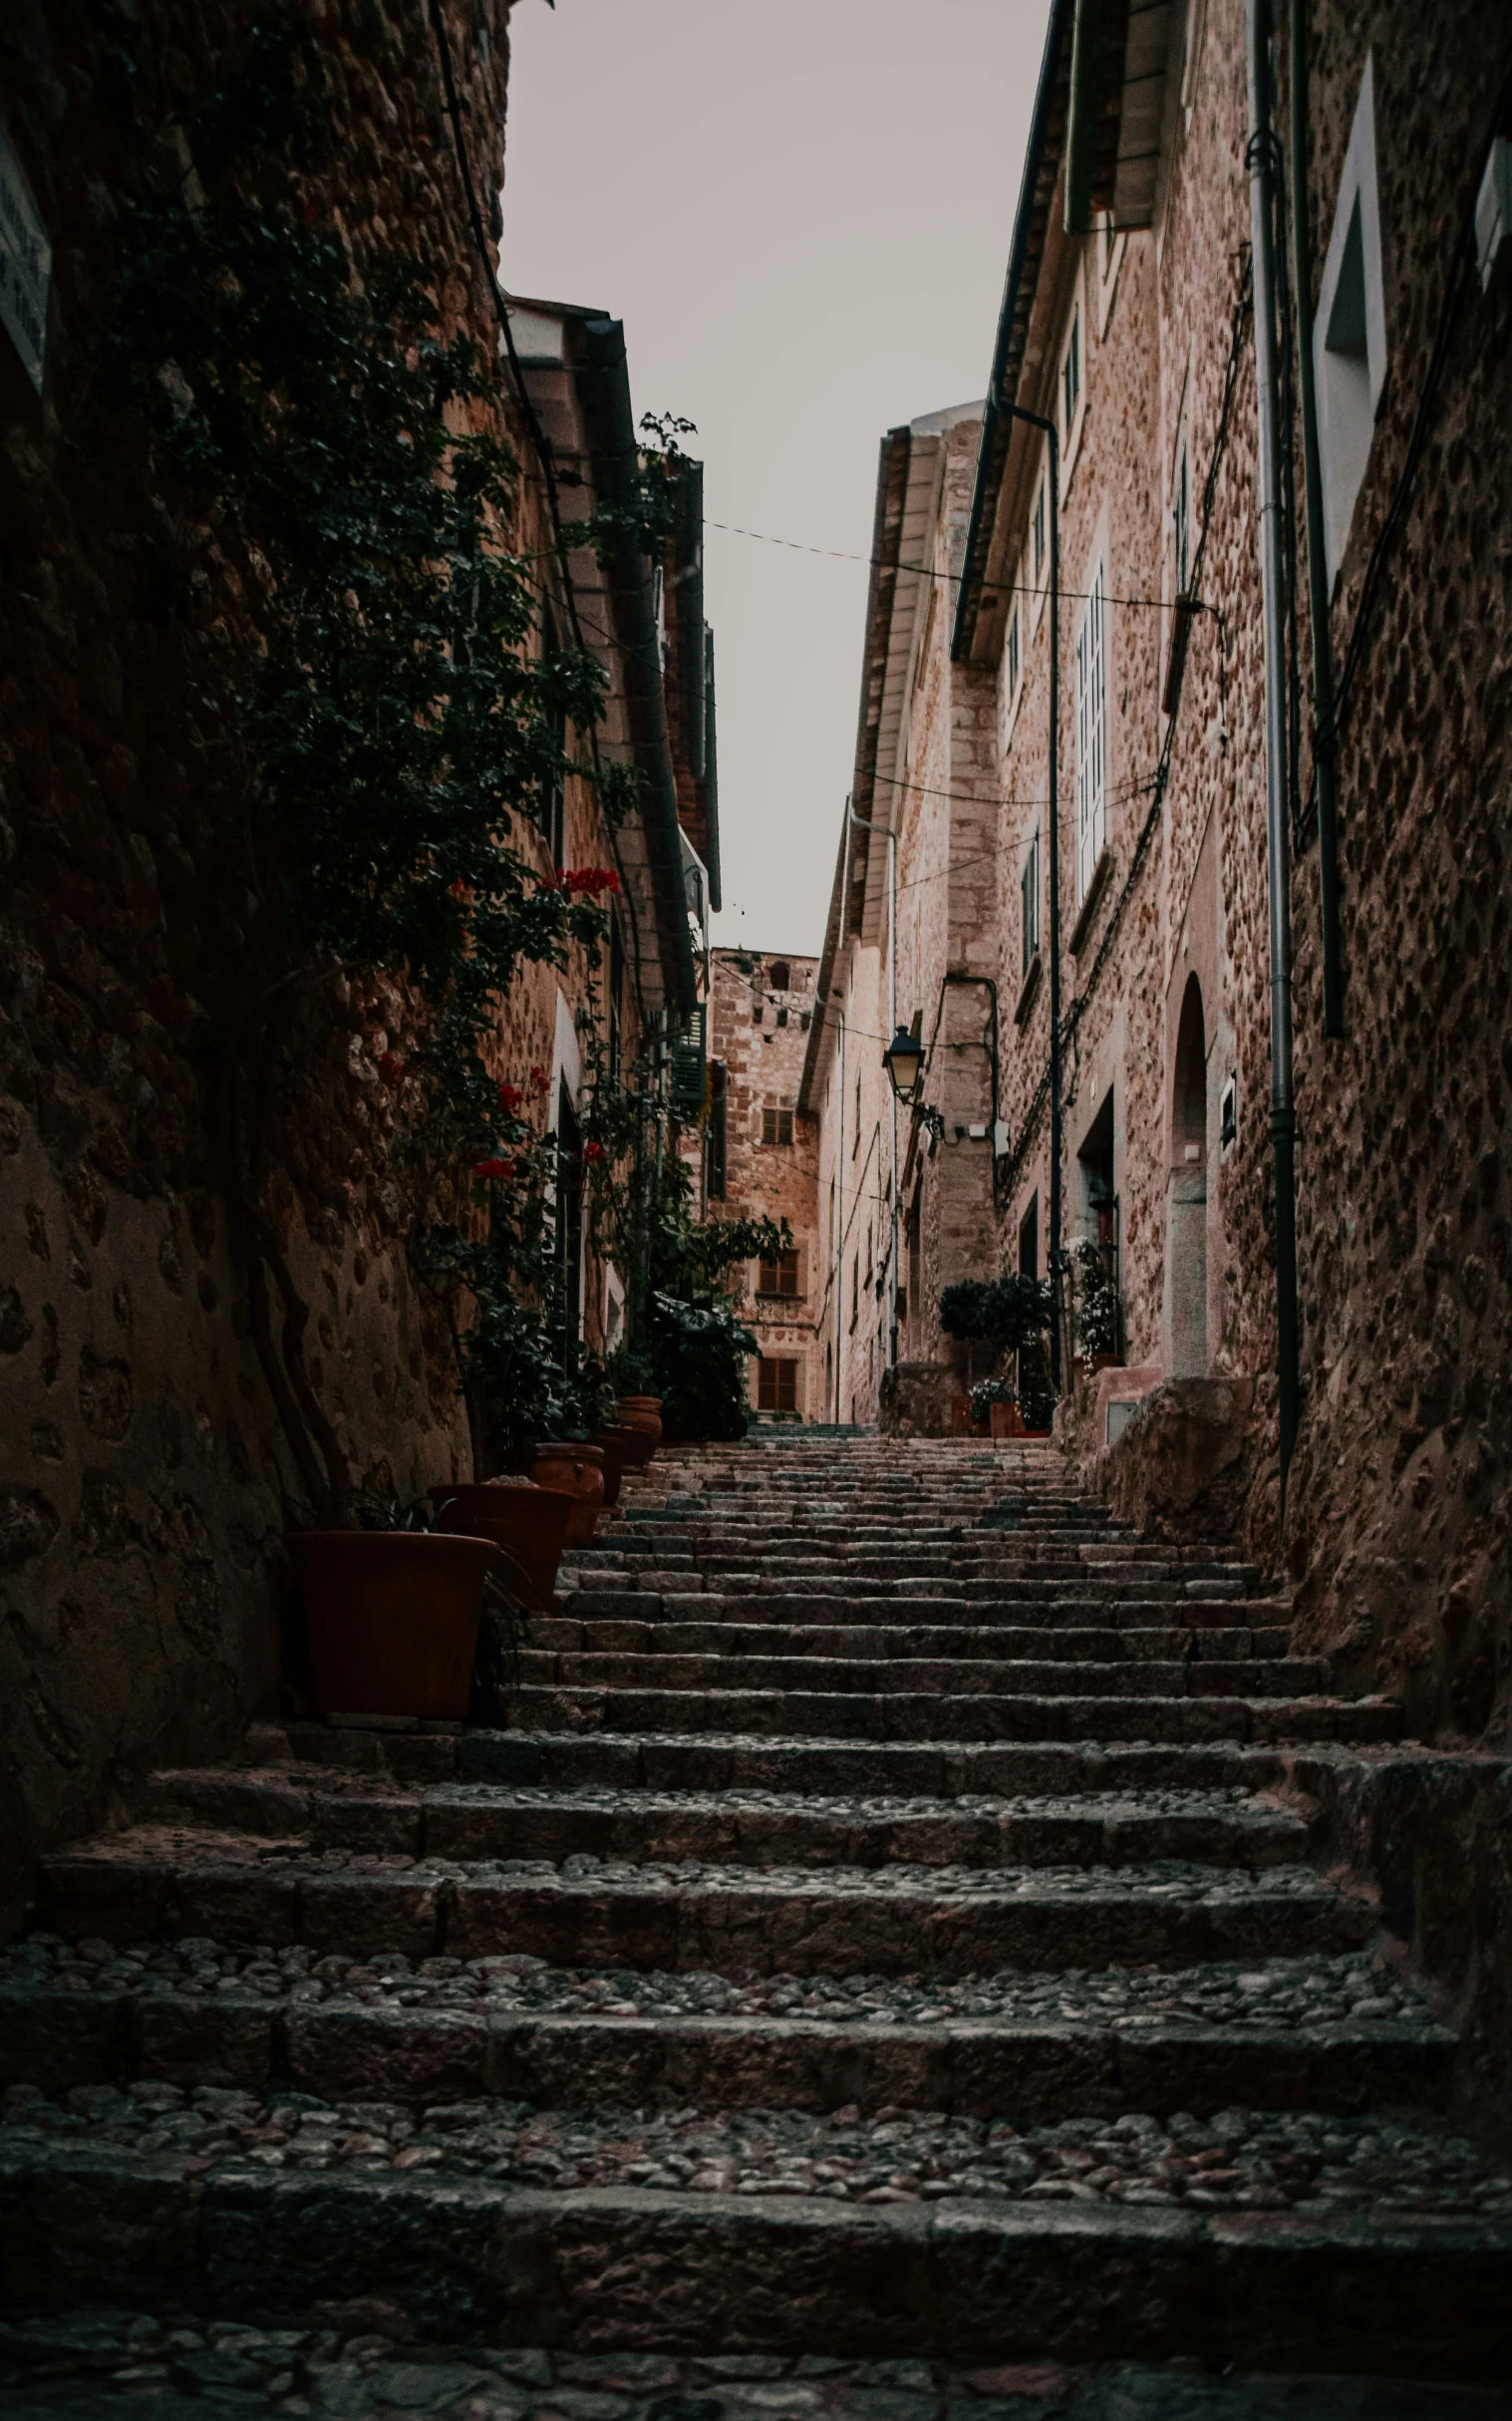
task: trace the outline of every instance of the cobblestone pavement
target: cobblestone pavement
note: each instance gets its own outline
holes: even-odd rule
[[[263,2411],[514,2421],[1468,2421],[1512,2375],[1512,2173],[1458,2118],[1457,2039],[1384,1931],[1368,1879],[1330,1866],[1307,1773],[1400,1736],[1399,1707],[1336,1693],[1319,1659],[1292,1656],[1286,1595],[1237,1556],[1140,1541],[1067,1492],[1054,1451],[802,1436],[661,1457],[566,1574],[491,1727],[339,1718],[255,1726],[237,1760],[151,1777],[120,1828],[47,1859],[30,1928],[0,1956],[0,2394],[6,2414]]]
[[[262,2331],[230,2323],[196,2327],[123,2311],[76,2311],[28,2326],[0,2329],[0,2386],[9,2420],[112,2421],[211,2421],[211,2416],[254,2413],[330,2416],[332,2421],[397,2421],[397,2416],[427,2416],[432,2421],[1493,2421],[1512,2410],[1512,2399],[1494,2392],[1334,2379],[1214,2377],[1191,2368],[1117,2366],[1095,2370],[1043,2362],[970,2365],[912,2359],[848,2362],[820,2356],[670,2356],[642,2353],[575,2355],[532,2349],[407,2348],[371,2327]]]

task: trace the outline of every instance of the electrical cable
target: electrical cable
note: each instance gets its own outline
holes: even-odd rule
[[[793,551],[885,569],[897,574],[935,580],[959,587],[963,576],[922,564],[892,564],[877,554],[866,555],[791,540],[707,518],[705,526]],[[978,585],[985,593],[1042,597],[1047,593],[1044,584],[982,580]],[[1169,612],[1175,601],[1169,598],[1103,595],[1102,603]],[[1093,592],[1060,587],[1060,598],[1086,600]],[[1194,609],[1203,610],[1201,599],[1188,601]]]

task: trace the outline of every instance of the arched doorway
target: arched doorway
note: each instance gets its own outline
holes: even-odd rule
[[[1206,1376],[1208,1367],[1207,1311],[1207,1049],[1201,988],[1196,974],[1190,975],[1183,994],[1175,1050],[1171,1103],[1171,1137],[1167,1216],[1166,1296],[1168,1366],[1173,1376]]]

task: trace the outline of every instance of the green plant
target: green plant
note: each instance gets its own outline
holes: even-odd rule
[[[745,1363],[759,1351],[756,1340],[727,1301],[700,1308],[676,1298],[655,1294],[651,1304],[651,1349],[664,1425],[670,1435],[731,1441],[746,1435],[748,1424]]]
[[[1065,1259],[1071,1276],[1074,1304],[1074,1332],[1077,1350],[1086,1355],[1113,1354],[1119,1350],[1119,1296],[1096,1245],[1088,1237],[1073,1240],[1066,1248]]]
[[[590,652],[549,644],[538,606],[538,574],[518,553],[517,467],[496,429],[494,361],[448,317],[447,268],[371,244],[357,257],[320,188],[350,172],[331,152],[322,48],[298,11],[275,8],[252,25],[240,62],[213,92],[175,100],[120,225],[120,262],[81,442],[115,475],[123,408],[147,451],[147,479],[168,494],[169,556],[208,524],[240,605],[226,615],[240,673],[234,708],[240,781],[223,806],[222,858],[248,904],[195,1037],[212,1151],[246,1292],[250,1337],[317,1521],[354,1519],[354,1476],[304,1353],[311,1317],[273,1207],[276,1127],[321,1050],[321,1004],[333,977],[388,969],[411,988],[419,1040],[382,1071],[412,1141],[411,1169],[422,1189],[450,1166],[458,1191],[507,1167],[492,1051],[500,1003],[518,967],[598,947],[607,869],[558,880],[510,836],[537,823],[567,772],[593,777],[568,741],[595,726],[604,680]],[[166,613],[192,611],[187,565],[158,586]],[[190,197],[179,148],[186,139],[198,185]]]
[[[973,1418],[979,1420],[987,1418],[993,1404],[1014,1404],[1019,1400],[1016,1388],[1006,1380],[989,1379],[976,1383],[970,1390],[970,1401]]]
[[[985,1342],[1001,1350],[1018,1350],[1048,1329],[1051,1315],[1051,1291],[1048,1283],[1023,1273],[1011,1273],[994,1280],[957,1282],[943,1290],[940,1302],[941,1326],[948,1335],[965,1342]]]
[[[1048,1351],[1043,1341],[1037,1339],[1019,1351],[1019,1406],[1027,1428],[1035,1431],[1052,1429],[1055,1414],[1056,1394],[1052,1378]]]
[[[655,1393],[656,1375],[651,1356],[644,1347],[625,1345],[617,1349],[609,1358],[607,1367],[611,1380],[619,1395],[647,1395]]]

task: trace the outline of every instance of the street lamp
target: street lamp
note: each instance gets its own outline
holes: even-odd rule
[[[911,1106],[917,1097],[922,1077],[924,1051],[918,1038],[900,1027],[883,1056],[883,1063],[896,1099],[905,1106]]]

